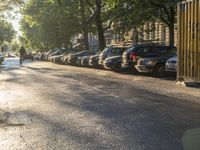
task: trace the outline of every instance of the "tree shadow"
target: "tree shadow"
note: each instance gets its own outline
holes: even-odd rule
[[[143,149],[145,150],[154,149],[152,150],[169,149],[177,149],[175,150],[183,149],[182,144],[182,139],[184,132],[189,129],[196,128],[200,126],[200,116],[199,118],[200,109],[199,104],[194,103],[185,101],[167,96],[162,95],[144,90],[140,89],[129,89],[129,94],[132,91],[133,100],[127,100],[127,97],[117,100],[111,96],[106,96],[102,93],[95,94],[89,93],[83,90],[78,91],[82,98],[78,99],[74,99],[74,101],[58,101],[62,107],[71,107],[80,111],[81,112],[88,112],[88,114],[94,114],[95,116],[99,116],[102,120],[102,124],[109,130],[113,131],[113,134],[117,130],[121,131],[120,137],[123,142],[120,144],[126,143],[125,149],[129,149],[134,146],[138,144],[143,145]],[[142,96],[141,93],[146,93]],[[136,138],[137,136],[137,140],[133,140]],[[127,96],[130,97],[130,94]]]

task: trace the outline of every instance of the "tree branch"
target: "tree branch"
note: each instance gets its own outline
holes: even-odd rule
[[[95,13],[96,11],[96,10],[92,3],[91,4],[90,0],[85,0],[88,4],[93,10]]]
[[[114,19],[110,21],[107,27],[106,27],[102,30],[105,31],[109,29],[114,21]]]
[[[163,9],[167,16],[168,20],[171,20],[169,11],[168,11],[166,7],[153,1],[154,0],[148,0],[151,4],[161,9]]]

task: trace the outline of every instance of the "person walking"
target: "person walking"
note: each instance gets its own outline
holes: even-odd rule
[[[23,46],[20,48],[19,54],[20,52],[20,65],[22,65],[25,53],[26,53],[26,51]]]

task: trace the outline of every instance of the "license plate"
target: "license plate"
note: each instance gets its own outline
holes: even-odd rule
[[[173,64],[168,65],[170,64],[166,65],[166,70],[172,71],[176,71],[176,66],[177,65]]]

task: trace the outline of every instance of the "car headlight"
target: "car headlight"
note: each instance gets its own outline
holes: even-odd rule
[[[155,65],[156,63],[156,61],[154,60],[144,59],[140,59],[139,62],[140,65]]]
[[[155,65],[156,63],[156,61],[154,60],[147,60],[146,63],[148,65]]]

